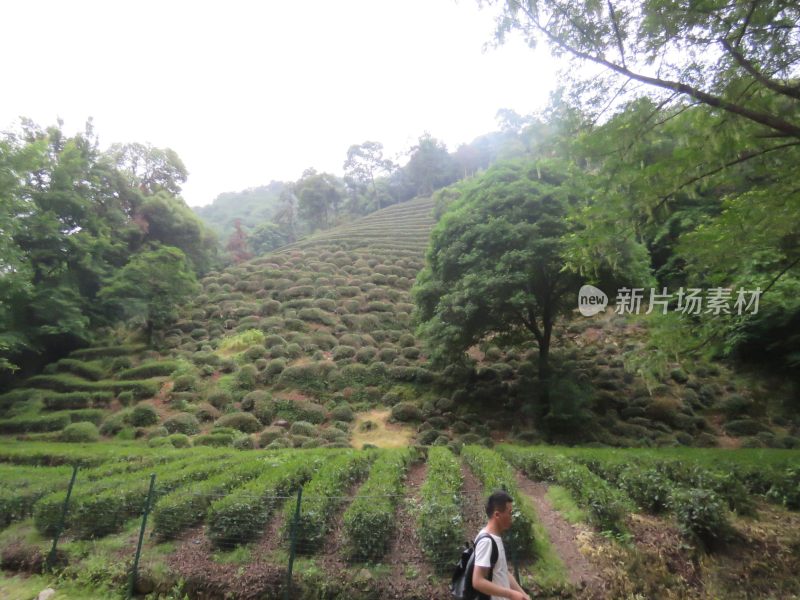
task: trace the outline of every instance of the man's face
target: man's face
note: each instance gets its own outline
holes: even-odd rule
[[[508,530],[512,524],[513,502],[507,502],[503,510],[499,510],[499,509],[495,511],[495,516],[499,525],[501,530],[504,531]]]

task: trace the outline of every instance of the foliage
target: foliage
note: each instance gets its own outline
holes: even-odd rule
[[[177,306],[190,298],[197,288],[194,275],[190,269],[183,252],[176,247],[157,246],[153,249],[141,252],[133,256],[125,266],[111,277],[108,284],[99,293],[100,298],[123,315],[142,319],[149,341],[152,341],[155,330],[164,328],[177,319]]]
[[[515,556],[522,559],[531,557],[534,552],[534,526],[538,521],[533,507],[527,497],[521,493],[517,485],[515,473],[500,455],[491,450],[477,446],[464,446],[461,451],[461,455],[474,474],[483,484],[487,495],[497,490],[506,490],[514,501],[512,528],[505,534],[504,543],[510,556]]]
[[[207,535],[215,546],[228,548],[248,542],[258,537],[266,525],[273,511],[283,501],[283,497],[294,491],[322,466],[326,460],[336,456],[329,451],[298,451],[276,455],[267,461],[268,468],[258,477],[247,484],[234,490],[223,497],[211,503],[207,511]]]
[[[552,161],[518,161],[500,163],[466,186],[463,195],[444,216],[433,232],[426,258],[427,266],[418,276],[414,294],[421,324],[419,330],[433,348],[433,358],[462,360],[465,351],[488,336],[495,335],[513,344],[533,337],[539,348],[539,370],[543,391],[542,404],[547,409],[548,358],[554,322],[559,314],[572,308],[578,280],[565,270],[564,243],[570,228],[566,219],[570,207],[583,202],[588,195],[581,176]]]
[[[365,476],[374,457],[371,453],[357,451],[349,451],[330,459],[323,470],[317,473],[305,487],[301,513],[294,531],[298,552],[302,554],[312,554],[317,551],[318,547],[328,530],[329,524],[334,512],[339,506],[343,499],[342,493],[349,488],[351,484]],[[294,518],[294,506],[289,502],[285,508],[283,533],[287,537]]]
[[[403,491],[403,479],[412,455],[412,449],[397,449],[383,450],[371,467],[369,477],[361,487],[355,499],[345,513],[343,519],[350,557],[356,560],[369,561],[376,561],[383,558],[395,529],[395,510]]]
[[[97,426],[93,423],[89,422],[78,422],[67,425],[59,435],[60,441],[72,443],[97,442],[100,438]]]
[[[420,490],[421,504],[417,522],[417,530],[423,550],[435,565],[449,565],[449,560],[456,556],[463,541],[463,519],[461,513],[461,496],[462,478],[458,461],[449,449],[442,447],[432,447],[428,450],[427,471],[426,479]]]

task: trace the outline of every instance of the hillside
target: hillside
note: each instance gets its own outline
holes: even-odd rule
[[[525,400],[536,386],[535,349],[503,350],[489,342],[469,352],[474,365],[437,371],[429,364],[422,341],[414,337],[410,290],[423,263],[423,253],[433,224],[431,199],[420,199],[381,210],[349,225],[324,232],[202,279],[202,290],[171,329],[162,332],[158,349],[145,348],[125,333],[105,346],[79,350],[2,397],[0,431],[7,434],[28,434],[29,438],[57,439],[68,423],[93,422],[103,436],[163,443],[167,434],[189,434],[196,444],[235,444],[257,447],[339,445],[353,435],[347,423],[368,410],[375,417],[359,427],[384,429],[387,420],[411,425],[402,440],[414,435],[419,443],[456,444],[516,438],[533,442],[544,438],[544,425],[551,440],[593,442],[611,445],[794,447],[798,428],[772,407],[776,389],[753,378],[737,375],[721,364],[697,364],[688,373],[676,363],[656,381],[645,380],[627,364],[642,353],[648,335],[643,321],[609,312],[593,319],[577,318],[556,330],[555,364],[559,391],[574,398],[569,414],[551,416],[547,423],[534,423]],[[324,425],[325,436],[278,435],[272,421],[291,422],[297,419]],[[590,431],[573,427],[591,419],[596,423]],[[381,444],[380,434],[372,433],[372,441]]]
[[[160,597],[283,597],[296,495],[303,485],[292,598],[446,598],[446,578],[461,543],[482,525],[481,504],[491,489],[510,489],[519,510],[511,555],[525,586],[541,597],[614,598],[626,596],[735,597],[746,574],[746,594],[784,596],[798,592],[796,523],[797,451],[679,448],[675,446],[794,446],[797,425],[781,419],[768,401],[775,391],[720,364],[697,364],[688,372],[676,364],[655,382],[625,368],[627,359],[643,351],[648,333],[642,321],[608,312],[591,320],[577,318],[560,326],[553,354],[559,381],[576,393],[573,412],[547,421],[548,432],[529,414],[527,398],[536,385],[535,350],[503,350],[490,343],[470,349],[471,366],[434,370],[413,330],[410,290],[421,267],[433,220],[431,199],[420,199],[379,211],[346,227],[330,230],[202,279],[202,291],[151,349],[122,328],[103,345],[79,350],[0,398],[0,591],[12,597],[29,598],[54,580],[25,574],[39,572],[57,536],[58,594],[86,593],[110,597],[127,584],[151,473],[156,475],[154,507],[146,532],[135,590]],[[609,450],[510,445],[542,441],[549,440],[620,446],[657,446],[652,450]],[[62,534],[58,525],[72,464],[81,466]],[[769,577],[754,567],[758,556],[772,564]]]

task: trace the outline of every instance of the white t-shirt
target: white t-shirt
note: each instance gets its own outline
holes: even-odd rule
[[[498,549],[498,557],[492,572],[492,582],[506,589],[510,589],[507,561],[502,540],[499,536],[489,534],[494,540]],[[491,567],[492,544],[490,539],[484,538],[477,543],[475,550],[475,566],[484,567]],[[491,596],[491,600],[505,600],[500,596]],[[481,535],[488,532],[484,528],[479,533],[475,540]]]

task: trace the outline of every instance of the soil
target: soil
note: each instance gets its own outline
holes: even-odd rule
[[[578,543],[578,536],[581,530],[567,521],[552,505],[546,497],[549,487],[546,483],[531,480],[518,473],[517,478],[520,490],[530,498],[540,521],[547,532],[552,546],[566,567],[570,583],[579,589],[596,590],[602,588],[602,581],[594,566],[590,562],[580,551]]]
[[[464,526],[465,534],[471,542],[486,524],[485,504],[486,500],[483,487],[468,467],[462,464],[462,475],[463,479],[462,496],[463,507],[462,511],[465,527]]]
[[[387,555],[401,560],[392,560],[391,573],[386,579],[387,584],[381,598],[446,598],[448,593],[442,578],[437,577],[423,552],[417,533],[415,508],[420,501],[419,491],[427,476],[427,465],[421,462],[412,464],[405,481],[404,500],[400,503],[396,517],[398,535],[393,536]]]

